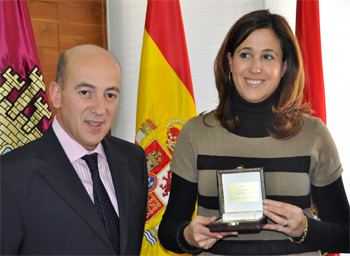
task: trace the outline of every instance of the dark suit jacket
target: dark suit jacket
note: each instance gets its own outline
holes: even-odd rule
[[[46,133],[39,139],[2,156],[1,161],[1,255],[21,254],[32,255],[105,255],[115,254],[103,224],[89,196],[59,142],[51,126]],[[147,208],[147,170],[145,154],[142,148],[136,145],[111,136],[106,136],[102,143],[107,157],[112,176],[118,202],[120,223],[120,249],[121,255],[136,255],[140,253]]]

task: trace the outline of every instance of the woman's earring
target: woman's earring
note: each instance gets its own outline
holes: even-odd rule
[[[231,70],[228,74],[228,79],[231,86],[235,86],[234,85],[232,78],[232,74]]]

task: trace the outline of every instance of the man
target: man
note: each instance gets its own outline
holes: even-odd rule
[[[49,90],[52,101],[57,113],[52,125],[41,138],[4,155],[1,160],[1,255],[23,254],[28,255],[133,255],[140,254],[147,204],[147,171],[145,155],[143,149],[136,145],[108,135],[118,106],[121,77],[121,70],[117,61],[105,50],[97,46],[85,45],[70,49],[61,55],[57,69],[56,82],[51,83]],[[93,153],[97,153],[96,160],[92,160]]]

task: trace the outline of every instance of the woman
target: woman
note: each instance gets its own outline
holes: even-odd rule
[[[320,251],[325,252],[349,252],[349,204],[345,193],[341,175],[343,171],[335,144],[327,128],[319,119],[308,115],[311,111],[308,105],[303,102],[304,74],[301,54],[298,43],[285,19],[266,10],[249,13],[238,20],[229,31],[215,60],[215,74],[216,84],[219,95],[219,106],[212,112],[191,119],[182,130],[174,152],[171,168],[173,173],[171,191],[168,205],[159,229],[159,240],[165,248],[178,253],[234,255],[284,255],[291,254],[320,255]],[[246,168],[264,167],[266,194],[268,199],[264,201],[264,213],[270,219],[260,233],[250,234],[224,233],[210,232],[206,226],[219,216],[219,207],[216,180],[216,169],[232,169],[242,165]],[[191,221],[197,199],[198,203],[197,216]],[[311,208],[315,204],[319,214],[315,217]]]

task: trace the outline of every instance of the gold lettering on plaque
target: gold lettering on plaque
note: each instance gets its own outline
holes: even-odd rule
[[[236,183],[231,183],[227,184],[228,200],[229,203],[240,202],[254,202],[259,201],[259,183],[257,182],[240,182]]]

